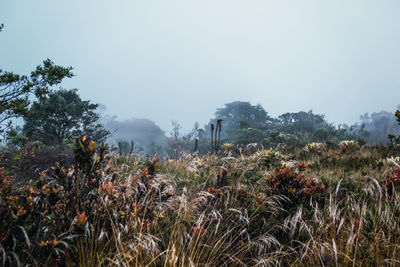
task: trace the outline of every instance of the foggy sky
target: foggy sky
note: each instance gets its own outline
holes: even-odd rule
[[[134,118],[148,118],[154,121],[165,131],[170,132],[171,120],[177,120],[186,131],[197,121],[203,126],[224,103],[240,100],[262,105],[271,116],[303,110],[326,114],[327,121],[354,123],[363,113],[384,110],[393,111],[400,102],[400,0],[338,0],[332,1],[310,0],[204,0],[200,1],[182,0],[103,0],[0,0],[0,22],[6,25],[0,36],[0,69],[26,74],[45,59],[50,58],[57,64],[74,67],[75,77],[61,85],[65,88],[78,88],[82,98],[106,105],[109,115],[117,115],[120,120]]]

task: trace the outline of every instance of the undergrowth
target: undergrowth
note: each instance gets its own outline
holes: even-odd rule
[[[400,261],[400,199],[398,194],[400,185],[400,167],[394,151],[384,154],[385,148],[361,147],[351,142],[343,143],[336,147],[326,147],[317,143],[307,145],[305,150],[280,151],[259,149],[247,154],[232,149],[205,155],[189,154],[174,160],[167,159],[128,157],[107,153],[106,148],[84,137],[75,141],[74,163],[69,166],[58,164],[36,172],[24,184],[16,183],[6,168],[0,168],[0,263],[5,266],[226,266],[313,266],[398,265]]]

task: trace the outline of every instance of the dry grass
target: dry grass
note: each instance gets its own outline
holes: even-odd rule
[[[113,156],[110,163],[115,168],[113,172],[105,172],[102,183],[112,182],[115,190],[100,196],[102,215],[91,219],[80,239],[75,242],[70,264],[82,266],[322,266],[396,266],[400,264],[400,202],[396,184],[390,194],[385,182],[386,172],[397,165],[384,157],[378,158],[383,164],[360,161],[366,164],[350,170],[346,164],[352,164],[352,159],[377,157],[378,153],[371,148],[364,148],[344,153],[341,149],[310,152],[299,150],[284,154],[273,151],[261,151],[248,155],[189,155],[178,160],[167,160],[160,163],[160,172],[147,178],[140,178],[143,166],[141,159]],[[275,194],[269,183],[271,175],[283,164],[295,169],[299,161],[304,161],[309,165],[303,175],[309,179],[314,178],[325,185],[323,192],[300,198],[284,195]],[[221,174],[222,167],[227,169],[228,186],[217,187],[217,176]],[[324,157],[338,157],[346,159],[324,167],[318,166]]]

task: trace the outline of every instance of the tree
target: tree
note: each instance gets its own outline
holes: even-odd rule
[[[61,144],[66,139],[71,141],[73,137],[88,136],[96,142],[103,142],[110,133],[99,123],[100,115],[96,111],[98,104],[93,104],[88,101],[83,101],[78,94],[77,89],[69,90],[61,89],[57,91],[51,91],[47,96],[39,98],[39,101],[34,102],[29,110],[29,114],[24,117],[25,124],[23,128],[23,133],[32,140],[39,140],[46,144],[51,145]]]
[[[279,127],[280,131],[285,132],[289,134],[295,135],[303,141],[315,141],[319,142],[326,141],[332,139],[336,139],[340,140],[344,138],[355,138],[350,134],[346,134],[346,131],[344,130],[337,129],[334,125],[329,123],[325,120],[324,115],[314,114],[311,110],[307,112],[303,111],[292,113],[286,113],[279,116]]]
[[[167,140],[164,131],[154,122],[148,119],[144,119],[132,118],[127,120],[121,121],[117,120],[116,116],[113,116],[106,119],[104,125],[106,129],[107,129],[112,133],[108,139],[111,144],[127,143],[128,147],[133,140],[134,144],[134,148],[136,152],[141,151],[147,154],[153,153],[155,147],[160,148],[161,146],[161,150],[165,149]],[[131,149],[126,149],[129,151]]]
[[[357,123],[351,126],[351,130],[356,134],[363,138],[369,144],[384,144],[388,142],[388,135],[396,133],[400,131],[400,128],[397,122],[395,117],[392,112],[381,111],[379,112],[375,112],[370,114],[366,113],[360,116],[360,121]]]
[[[251,142],[246,140],[245,136],[248,136],[250,132],[254,133],[266,130],[268,126],[273,120],[263,108],[261,105],[252,105],[248,102],[236,101],[235,102],[227,103],[224,108],[218,108],[215,114],[215,119],[210,121],[209,126],[218,119],[222,120],[222,132],[221,137],[226,141],[237,143],[240,141],[240,143],[247,143]],[[254,141],[254,138],[251,140]],[[258,141],[262,141],[262,139]]]
[[[302,111],[294,113],[286,113],[279,116],[279,120],[280,119],[286,131],[290,133],[299,132],[313,132],[317,128],[323,125],[325,126],[327,123],[325,120],[323,115],[314,114],[311,110],[307,112]]]
[[[73,75],[71,66],[66,68],[56,65],[49,59],[46,59],[42,65],[37,66],[36,70],[31,72],[30,76],[20,75],[5,71],[0,70],[0,132],[3,132],[11,125],[12,119],[23,116],[26,116],[30,105],[30,100],[29,98],[32,94],[38,98],[41,98],[50,92],[51,87],[60,83],[66,77],[71,78]]]
[[[238,127],[242,121],[245,121],[250,124],[248,125],[262,127],[266,122],[271,120],[271,119],[261,105],[257,105],[255,106],[250,104],[249,102],[235,101],[236,102],[227,103],[224,108],[218,108],[215,114],[216,118],[224,120],[224,127],[230,128],[234,127]]]
[[[393,146],[394,144],[399,145],[400,143],[400,136],[392,135],[394,134],[389,134],[388,137],[390,141],[390,142]],[[400,124],[400,110],[397,109],[394,115],[395,115],[397,123],[398,123],[399,126]]]

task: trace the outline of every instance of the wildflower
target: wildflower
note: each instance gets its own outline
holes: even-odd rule
[[[63,204],[59,201],[58,201],[55,206],[55,207],[58,212],[60,212],[61,208],[62,210]]]
[[[309,143],[305,146],[304,150],[307,152],[320,152],[325,149],[325,144],[321,143]]]
[[[98,193],[100,194],[107,193],[109,195],[113,195],[117,193],[117,190],[113,188],[113,184],[110,180],[109,182],[105,183],[98,189]]]
[[[15,201],[19,199],[19,197],[17,196],[9,196],[9,200],[11,201],[15,200]]]
[[[78,227],[82,227],[87,221],[88,217],[85,214],[85,212],[79,213],[78,211],[77,216],[75,220],[75,223]]]
[[[29,193],[31,194],[35,194],[35,191],[33,187],[31,185],[29,188]]]
[[[150,176],[149,170],[146,166],[144,169],[143,167],[143,176],[145,176],[147,178],[151,177]]]
[[[57,242],[58,242],[56,238],[54,238],[51,242],[53,246],[57,244]]]
[[[91,141],[89,145],[89,150],[92,152],[94,152],[96,147],[96,143],[93,141]]]
[[[298,165],[298,167],[300,171],[304,171],[307,167],[307,164],[304,162],[299,162]]]
[[[172,196],[174,194],[172,190],[168,189],[170,190],[166,190],[165,193],[167,196]]]
[[[22,216],[26,214],[27,212],[24,208],[19,206],[18,209],[19,207],[18,214],[18,215]]]
[[[295,188],[291,188],[290,190],[289,188],[289,192],[293,194],[297,193],[296,192],[296,189]]]
[[[84,136],[83,135],[82,142],[86,142],[87,138],[88,137]]]
[[[231,143],[224,143],[222,146],[223,150],[227,152],[231,151],[232,150],[233,150],[234,145]]]
[[[152,163],[153,165],[157,163],[158,162],[158,158],[156,157],[154,157],[152,161]]]
[[[206,231],[206,229],[202,226],[198,226],[200,227],[193,227],[192,230],[193,230],[195,234],[203,235]]]
[[[43,246],[47,246],[48,245],[48,241],[43,241],[42,239],[41,243]]]
[[[141,204],[133,203],[132,206],[133,210],[134,211],[130,212],[133,217],[135,217],[140,210],[141,208]]]

